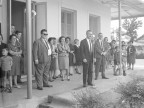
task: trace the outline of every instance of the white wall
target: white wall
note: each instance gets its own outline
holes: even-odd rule
[[[60,37],[61,35],[61,7],[70,9],[78,11],[77,12],[77,35],[78,39],[82,39],[85,38],[85,33],[89,28],[89,14],[94,14],[92,15],[100,16],[101,20],[100,21],[100,27],[99,32],[101,32],[105,35],[103,36],[109,36],[110,38],[110,26],[111,16],[110,8],[106,7],[103,5],[97,3],[97,2],[90,0],[47,0],[47,26],[48,32],[50,36]]]
[[[3,0],[3,4],[1,8],[0,7],[1,13],[0,14],[1,20],[0,20],[2,24],[1,26],[2,26],[3,42],[7,42],[7,18],[6,20],[7,16],[7,1],[5,0]]]

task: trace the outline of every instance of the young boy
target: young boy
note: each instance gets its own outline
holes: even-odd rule
[[[126,68],[127,58],[127,54],[126,45],[122,45],[122,64],[123,76],[126,76]]]
[[[12,93],[12,77],[11,73],[12,59],[9,55],[8,57],[8,49],[6,48],[5,47],[2,51],[3,57],[0,58],[0,67],[2,68],[3,76],[4,74],[3,78],[3,82],[4,88],[3,87],[2,92],[7,92]],[[7,86],[7,77],[9,82],[9,87],[7,88],[6,84]]]
[[[114,58],[114,75],[117,76],[118,75],[118,71],[120,76],[120,57],[119,46],[117,46],[115,47]]]

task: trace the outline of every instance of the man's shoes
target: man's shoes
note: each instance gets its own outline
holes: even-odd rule
[[[43,88],[41,87],[37,87],[38,90],[43,90]]]
[[[55,80],[53,79],[48,80],[51,82],[52,82]]]
[[[95,85],[91,83],[87,85],[93,86]]]
[[[85,83],[83,86],[83,87],[87,87]]]
[[[110,78],[104,77],[101,78],[104,79],[108,79]]]
[[[54,87],[51,85],[45,85],[42,87]]]

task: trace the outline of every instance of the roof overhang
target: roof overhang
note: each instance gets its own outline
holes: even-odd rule
[[[144,0],[121,0],[121,14],[122,18],[127,18],[140,17],[144,17]],[[119,12],[118,7],[118,0],[94,0],[101,3],[102,4],[107,6],[111,8],[111,19],[114,20],[118,19],[118,10]]]

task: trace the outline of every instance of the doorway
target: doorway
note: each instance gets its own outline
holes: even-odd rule
[[[100,17],[95,15],[90,14],[89,17],[89,28],[93,33],[94,34],[96,39],[97,39],[97,36],[100,31]]]

